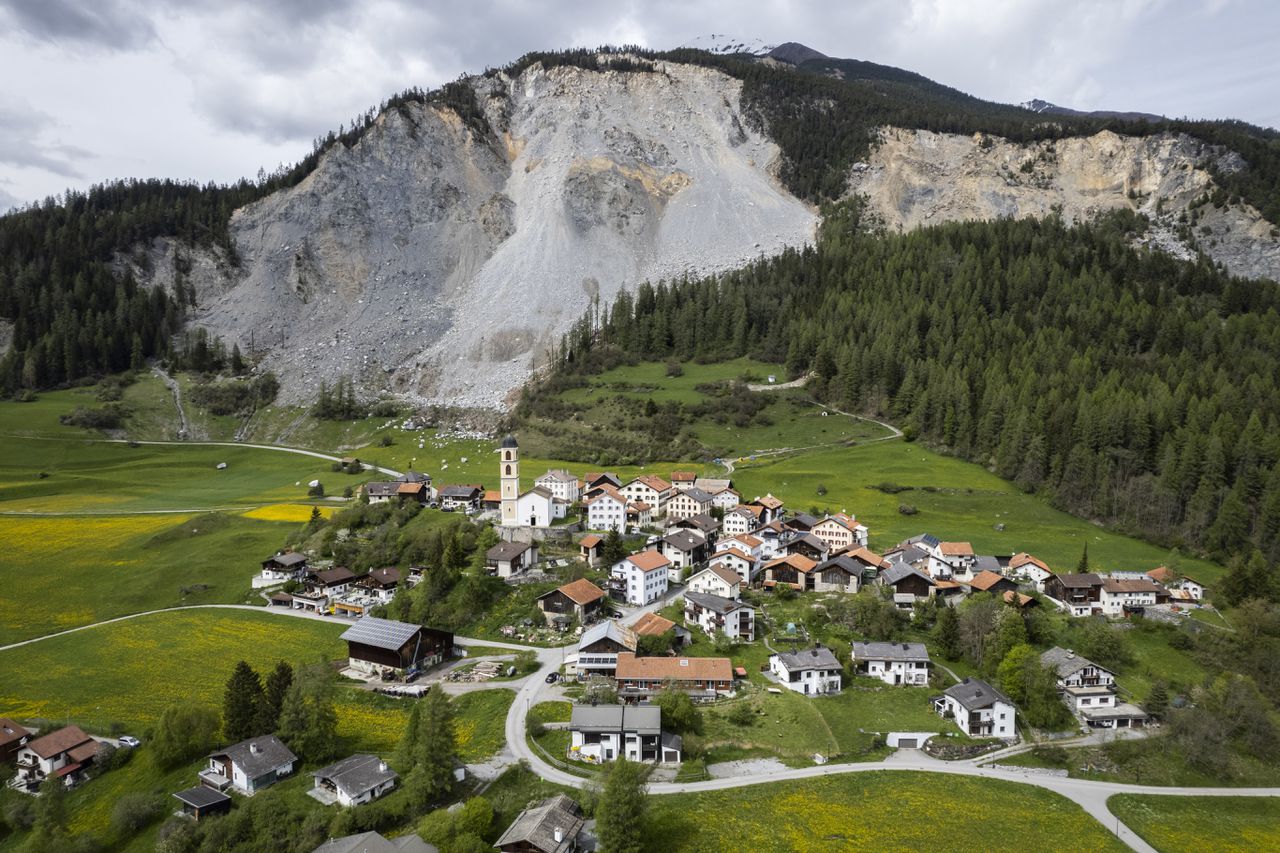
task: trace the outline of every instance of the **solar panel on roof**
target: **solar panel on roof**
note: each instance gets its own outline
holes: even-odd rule
[[[420,626],[392,620],[387,620],[365,615],[343,634],[340,639],[391,650],[398,650],[419,630]]]

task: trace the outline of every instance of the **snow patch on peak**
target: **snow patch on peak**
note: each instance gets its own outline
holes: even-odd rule
[[[702,50],[709,53],[722,55],[747,54],[760,57],[766,55],[777,46],[773,44],[769,44],[758,38],[748,39],[740,39],[730,35],[713,33],[696,37],[680,45],[678,47]]]
[[[1034,98],[1027,101],[1021,102],[1018,106],[1022,108],[1036,113],[1051,112],[1061,109],[1056,105],[1039,98]]]

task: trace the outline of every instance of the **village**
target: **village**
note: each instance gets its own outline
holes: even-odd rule
[[[853,515],[795,512],[771,494],[743,497],[729,478],[711,479],[684,470],[624,480],[606,471],[579,476],[550,469],[522,490],[518,441],[509,435],[497,447],[499,491],[476,484],[435,485],[430,475],[414,472],[364,485],[359,500],[370,504],[411,502],[493,526],[500,540],[484,552],[485,571],[515,588],[537,579],[545,585],[574,563],[577,576],[535,597],[542,624],[503,626],[514,650],[531,640],[544,650],[519,668],[508,658],[469,660],[467,646],[449,631],[387,618],[387,604],[430,574],[432,566],[383,567],[359,574],[300,552],[284,551],[267,557],[252,580],[267,606],[349,623],[344,677],[380,694],[417,702],[437,684],[535,681],[535,701],[570,701],[567,719],[544,726],[528,718],[530,701],[513,708],[539,759],[575,773],[622,759],[649,765],[653,779],[687,778],[689,715],[745,696],[793,693],[807,701],[858,701],[870,691],[899,690],[919,699],[900,729],[877,732],[869,749],[921,750],[940,757],[1005,754],[1026,738],[1046,735],[1020,719],[1021,709],[999,678],[957,673],[958,664],[939,661],[940,625],[967,600],[988,599],[998,607],[995,619],[1015,621],[1042,607],[1072,619],[1122,622],[1135,617],[1176,621],[1207,602],[1208,588],[1166,568],[1109,573],[1057,572],[1029,553],[981,555],[966,541],[942,541],[924,532],[877,554],[868,547],[870,530]],[[1114,672],[1071,649],[1052,646],[1034,657],[1072,721],[1056,736],[1141,732],[1159,720],[1121,691]],[[216,750],[190,787],[173,793],[178,813],[199,820],[231,810],[234,794],[248,796],[298,772],[303,762],[276,734],[263,734]],[[0,756],[17,767],[9,786],[35,794],[49,778],[75,787],[112,753],[141,746],[135,737],[97,738],[72,725],[37,736],[10,719],[1,719]],[[872,638],[873,630],[837,645],[782,619],[807,601],[829,613],[843,600],[871,601],[903,626],[928,618],[935,627],[911,641]],[[498,850],[591,850],[591,823],[572,799],[560,796],[531,807],[501,837]],[[313,771],[312,798],[323,804],[351,807],[374,801],[397,787],[399,776],[384,756],[360,753]],[[819,765],[852,757],[815,753],[805,760]],[[937,726],[922,727],[919,710],[936,716]],[[756,773],[784,765],[766,761],[752,766]],[[542,557],[548,548],[577,557]]]

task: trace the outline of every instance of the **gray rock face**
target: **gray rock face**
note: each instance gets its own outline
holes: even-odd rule
[[[1253,208],[1234,204],[1218,209],[1204,205],[1189,246],[1174,235],[1178,216],[1215,187],[1209,166],[1228,172],[1244,165],[1238,155],[1182,135],[1165,134],[1136,138],[1102,132],[1093,136],[1022,145],[988,135],[965,136],[886,127],[868,163],[855,165],[850,178],[849,191],[866,195],[872,211],[890,228],[905,230],[948,221],[1047,216],[1057,208],[1068,221],[1085,220],[1109,210],[1124,208],[1146,213],[1155,223],[1147,244],[1180,256],[1191,257],[1198,248],[1236,275],[1280,280],[1280,233]]]
[[[231,226],[241,263],[237,273],[207,257],[194,264],[191,278],[201,297],[195,324],[263,355],[263,366],[280,375],[284,402],[310,402],[323,383],[349,375],[370,395],[390,391],[421,402],[493,407],[503,405],[593,299],[607,300],[642,281],[727,269],[814,239],[815,212],[786,192],[773,177],[777,146],[743,128],[739,81],[709,69],[660,63],[658,73],[529,68],[514,80],[499,76],[472,80],[498,139],[478,140],[451,111],[430,105],[387,111],[352,149],[335,148],[306,180],[234,213]]]

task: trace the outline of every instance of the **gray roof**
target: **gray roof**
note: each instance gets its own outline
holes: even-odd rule
[[[700,477],[695,479],[695,487],[712,494],[731,487],[732,481],[728,479],[712,478],[704,478]]]
[[[935,585],[933,579],[909,565],[900,564],[891,567],[880,572],[879,577],[882,583],[886,585],[895,585],[902,580],[912,575],[922,578],[931,585]]]
[[[624,646],[632,649],[636,648],[636,637],[628,628],[619,625],[613,620],[606,620],[597,623],[586,629],[579,639],[579,648],[585,648],[604,638],[610,639]]]
[[[1060,574],[1056,576],[1065,588],[1085,588],[1098,587],[1102,586],[1102,579],[1097,574],[1091,573],[1075,573],[1071,574]]]
[[[812,548],[820,552],[827,552],[830,550],[828,544],[818,537],[811,533],[805,532],[797,534],[786,543],[788,549],[799,544],[807,544]]]
[[[894,550],[885,554],[885,559],[894,564],[914,564],[925,560],[929,557],[929,553],[925,549],[913,544],[912,545],[900,546],[898,550]]]
[[[917,535],[906,540],[903,544],[910,545],[922,544],[927,548],[935,548],[940,545],[941,541],[935,536],[926,533]]]
[[[690,529],[679,529],[665,536],[663,541],[682,551],[691,551],[706,544],[706,539],[700,534]]]
[[[486,551],[486,559],[494,561],[509,561],[515,559],[530,550],[532,546],[528,543],[518,542],[501,542]]]
[[[1003,574],[1003,567],[998,559],[994,556],[980,556],[975,557],[974,573],[981,571],[990,571],[996,574]]]
[[[930,658],[925,644],[921,643],[859,642],[852,642],[852,655],[855,660],[918,661],[928,662]]]
[[[363,615],[354,625],[341,635],[339,639],[351,641],[378,648],[397,651],[420,630],[421,626],[393,620],[389,620]]]
[[[683,494],[695,501],[701,503],[711,502],[714,499],[712,495],[700,488],[694,486],[683,491]]]
[[[328,779],[341,791],[349,797],[357,797],[387,782],[398,778],[396,772],[388,768],[379,757],[368,754],[356,754],[327,767],[314,771],[311,775],[319,780]]]
[[[298,758],[274,735],[265,735],[246,740],[216,752],[210,753],[210,757],[226,757],[236,766],[240,767],[250,779],[260,776],[282,766],[296,762]]]
[[[814,648],[792,653],[777,653],[778,658],[789,671],[819,670],[840,669],[841,665],[830,649],[820,646]]]
[[[1059,678],[1067,678],[1076,672],[1086,667],[1093,666],[1103,669],[1086,658],[1077,655],[1072,651],[1056,646],[1042,653],[1040,660],[1042,666],[1054,668]]]
[[[268,559],[268,561],[273,561],[283,566],[292,566],[307,562],[307,558],[305,554],[293,552],[287,553],[279,553]]]
[[[439,853],[438,848],[425,842],[416,833],[388,839],[376,832],[367,832],[330,840],[314,849],[313,853]]]
[[[575,846],[584,823],[579,805],[567,796],[559,794],[523,811],[493,845],[500,848],[510,845],[523,844],[545,853],[564,853]],[[555,842],[555,832],[558,828],[562,833],[560,842]]]
[[[946,695],[951,697],[968,710],[977,710],[989,707],[998,701],[1013,705],[1012,701],[1003,693],[980,679],[972,678],[966,678],[963,682],[951,686],[944,691]]]
[[[199,785],[192,788],[174,793],[174,797],[194,808],[203,809],[224,802],[230,801],[230,796],[203,785]]]
[[[500,448],[518,448],[518,443],[514,435],[508,433],[502,440],[500,444]]]
[[[431,476],[427,474],[416,472],[411,469],[397,478],[397,482],[404,483],[421,483],[430,484],[432,480]]]
[[[820,519],[808,513],[799,512],[794,515],[784,523],[791,525],[802,526],[807,529],[811,528],[815,525],[819,523]]]
[[[366,483],[365,488],[365,493],[371,497],[378,497],[395,495],[399,487],[400,483],[397,481],[384,482],[380,481]]]
[[[450,498],[471,498],[482,491],[475,486],[467,485],[448,485],[443,488],[440,493],[441,497]]]
[[[584,705],[573,705],[570,726],[571,730],[598,732],[634,731],[642,735],[656,735],[661,733],[661,709],[655,705],[634,705],[607,704],[598,706]]]
[[[694,592],[687,592],[683,595],[687,602],[691,602],[704,609],[721,614],[726,614],[744,607],[750,607],[741,602],[713,594]]]
[[[576,482],[578,478],[574,475],[564,469],[550,469],[537,480],[542,480],[549,479],[561,482]]]
[[[846,555],[837,555],[822,562],[815,568],[815,572],[820,573],[832,569],[840,569],[850,574],[861,577],[864,569],[863,564]]]

